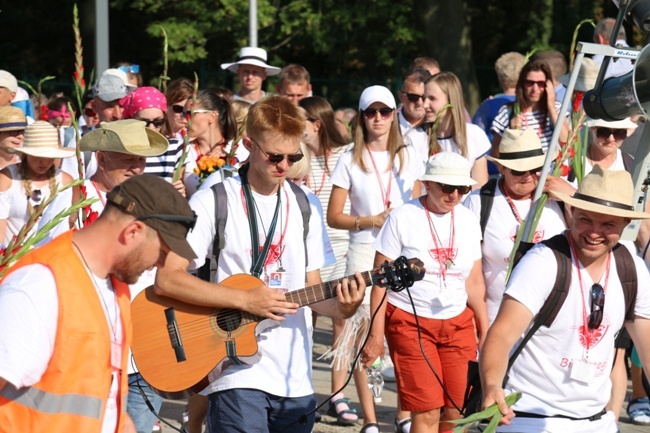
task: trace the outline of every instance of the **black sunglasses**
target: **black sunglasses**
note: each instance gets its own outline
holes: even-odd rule
[[[139,120],[143,122],[145,122],[147,128],[151,125],[152,125],[156,128],[161,128],[164,124],[165,120],[163,119],[156,119],[150,120],[152,119],[147,119],[137,118],[137,120]]]
[[[305,155],[300,151],[299,153],[286,155],[282,154],[267,153],[252,137],[249,137],[250,141],[252,141],[261,151],[266,157],[268,161],[274,164],[278,164],[282,162],[285,158],[292,164],[297,162],[301,160]]]
[[[172,105],[171,107],[173,112],[177,114],[179,114],[183,113],[184,109],[184,105]]]
[[[460,195],[464,195],[469,193],[471,190],[471,186],[461,185],[450,185],[439,183],[438,184],[444,194],[452,194],[455,192],[453,191],[458,191]]]
[[[163,221],[172,222],[176,222],[181,224],[186,227],[188,231],[194,229],[197,219],[197,215],[193,212],[193,217],[179,215],[161,214],[153,214],[142,216],[137,218],[137,220],[142,221],[149,219],[157,219]]]
[[[624,140],[627,136],[627,130],[623,129],[613,129],[602,127],[596,127],[596,136],[602,139],[609,138],[610,134],[614,136],[615,140]]]
[[[603,287],[599,284],[594,284],[591,289],[591,313],[589,319],[588,327],[593,330],[599,328],[602,322],[603,317],[605,297],[605,293]]]
[[[420,99],[423,101],[424,101],[424,95],[422,95],[411,93],[407,93],[402,91],[401,93],[405,95],[409,102],[413,103],[417,103]]]
[[[385,120],[389,118],[392,114],[393,110],[392,108],[385,108],[377,109],[369,108],[365,110],[363,110],[363,113],[366,119],[373,119],[376,117],[377,113],[380,113],[381,117]]]
[[[530,173],[531,175],[535,175],[541,172],[543,168],[544,167],[538,167],[536,168],[524,171],[520,171],[512,169],[510,169],[511,174],[514,176],[522,176],[526,174],[526,173]]]

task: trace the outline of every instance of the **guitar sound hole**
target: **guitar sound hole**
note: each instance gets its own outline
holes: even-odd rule
[[[240,311],[233,309],[224,309],[219,312],[217,316],[217,324],[220,329],[227,332],[231,332],[237,329],[241,325],[242,319],[242,315]]]

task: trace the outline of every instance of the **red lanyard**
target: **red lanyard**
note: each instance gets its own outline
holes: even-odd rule
[[[574,244],[569,232],[568,237],[572,255],[575,259],[581,293],[583,316],[583,325],[580,330],[580,332],[585,342],[586,349],[589,351],[592,340],[591,335],[599,329],[590,330],[588,326],[588,317],[585,299],[585,294],[581,274],[580,262],[576,253]],[[605,280],[603,286],[603,293],[606,293],[606,290],[608,283],[610,271],[611,251],[608,254],[606,267]],[[603,316],[604,314],[604,306],[603,308]]]
[[[452,266],[454,257],[453,250],[455,237],[454,214],[454,209],[451,210],[450,237],[448,248],[445,249],[441,248],[442,242],[437,233],[426,202],[426,195],[421,199],[429,224],[430,232],[436,249],[438,253],[437,259],[440,267],[440,273],[445,281],[446,279],[446,271]]]
[[[274,258],[275,260],[279,259],[283,252],[283,247],[284,240],[287,230],[289,218],[289,211],[290,211],[288,195],[286,191],[283,188],[285,197],[286,205],[286,217],[283,230],[280,237],[280,241],[278,245],[275,249],[275,254],[269,254],[269,258]],[[248,218],[248,210],[246,204],[243,187],[240,191],[242,204],[246,215]],[[267,236],[273,236],[273,233],[265,234]],[[260,214],[260,222],[262,218]]]
[[[324,169],[322,176],[320,186],[313,191],[315,195],[317,195],[318,196],[322,190],[323,189],[327,174],[325,170]]]
[[[102,194],[95,181],[91,180],[91,182],[94,187],[101,202],[104,208],[106,206],[106,202],[105,199]]]
[[[502,178],[502,180],[501,189],[506,200],[517,222],[520,224],[522,223],[522,219],[512,200],[509,196],[504,185],[504,182]],[[531,195],[530,201],[532,206],[533,199]]]
[[[390,208],[390,194],[391,190],[393,173],[392,169],[390,170],[389,175],[388,186],[389,187],[385,188],[381,179],[381,176],[379,172],[374,159],[368,145],[366,145],[372,163],[381,191],[383,202],[385,209]]]

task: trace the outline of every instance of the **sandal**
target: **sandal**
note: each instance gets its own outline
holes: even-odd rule
[[[631,422],[637,425],[650,425],[650,399],[645,397],[631,400],[628,405],[627,411]]]
[[[398,433],[409,433],[410,431],[411,418],[409,417],[401,420],[395,419],[395,432]]]
[[[349,404],[350,400],[341,396],[342,397],[332,401],[330,399],[327,414],[328,415],[336,418],[337,425],[346,426],[354,425],[358,419],[358,416],[355,409],[350,409]],[[339,410],[335,409],[340,405],[345,405]]]
[[[380,428],[379,424],[372,422],[374,423],[370,423],[366,424],[361,428],[360,433],[378,433],[380,432],[379,428]]]

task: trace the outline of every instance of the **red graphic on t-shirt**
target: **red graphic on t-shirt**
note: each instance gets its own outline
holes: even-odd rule
[[[281,238],[280,234],[275,233],[267,256],[264,263],[263,267],[268,267],[274,264],[279,260],[283,253],[286,247],[286,243],[280,244]],[[266,240],[265,236],[262,234],[260,234],[259,239],[259,248],[260,254],[263,250],[264,244]],[[252,257],[252,248],[250,251]]]
[[[431,257],[439,263],[445,264],[449,258],[453,263],[455,260],[458,252],[457,248],[435,248],[429,250]]]
[[[544,234],[545,232],[543,227],[538,227],[533,236],[532,242],[537,243],[541,242],[544,238]],[[518,225],[517,224],[511,232],[510,238],[513,243],[515,242],[517,234],[518,231],[520,226]]]
[[[578,327],[579,340],[582,347],[588,349],[595,347],[602,339],[607,332],[610,326],[609,322],[608,317],[605,316],[600,326],[596,329],[592,330],[587,327],[589,326],[582,325]]]

